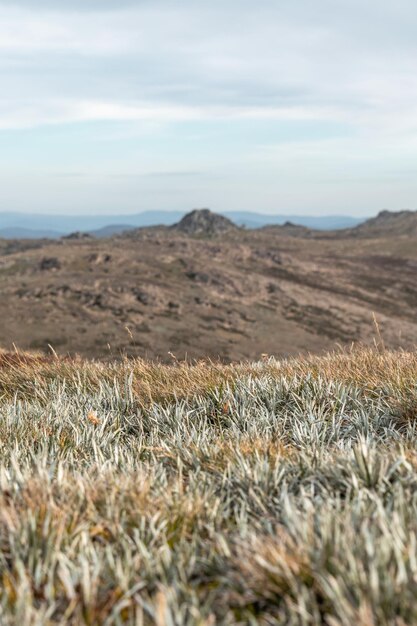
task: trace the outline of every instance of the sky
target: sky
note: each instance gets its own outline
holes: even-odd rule
[[[0,0],[0,211],[23,211],[51,213],[133,213],[151,209],[186,210],[202,206],[218,210],[247,210],[267,213],[372,215],[381,210],[417,209],[417,2],[411,0],[63,0]]]

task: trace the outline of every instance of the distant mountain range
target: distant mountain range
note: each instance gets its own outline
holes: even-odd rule
[[[25,239],[44,238],[48,238],[53,239],[58,238],[63,234],[57,231],[45,229],[41,230],[30,229],[22,227],[7,227],[5,228],[0,228],[0,238],[7,239]]]
[[[177,211],[147,211],[136,214],[126,215],[56,215],[10,212],[0,212],[0,238],[15,239],[57,238],[75,231],[87,232],[98,238],[107,237],[137,228],[158,225],[171,225],[180,221],[185,212]],[[288,215],[272,215],[240,211],[226,211],[221,214],[232,220],[235,224],[249,228],[259,228],[266,225],[281,225],[288,221],[314,229],[323,230],[329,230],[353,227],[366,220],[347,216],[332,215],[322,216]]]
[[[292,215],[280,214],[276,215],[260,214],[252,212],[232,212],[224,212],[221,214],[227,217],[240,226],[245,226],[249,228],[259,228],[268,225],[282,225],[288,222],[293,224],[300,225],[313,229],[322,230],[330,230],[348,228],[356,226],[368,218],[355,218],[350,216],[340,215],[309,216],[307,215]]]

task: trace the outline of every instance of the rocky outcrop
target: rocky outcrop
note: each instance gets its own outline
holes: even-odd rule
[[[411,236],[417,235],[417,211],[405,210],[396,212],[383,210],[375,217],[368,220],[351,230],[352,234],[357,236],[368,237]]]
[[[233,230],[238,230],[238,227],[229,219],[219,214],[213,212],[208,209],[197,209],[185,215],[177,224],[172,226],[173,229],[191,235],[200,235],[211,236],[229,232]]]
[[[77,231],[62,237],[63,240],[86,240],[93,239],[92,235],[86,232],[83,232]]]

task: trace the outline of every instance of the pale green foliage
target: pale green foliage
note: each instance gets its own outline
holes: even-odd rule
[[[213,387],[187,394],[163,394],[163,400],[142,402],[138,396],[139,382],[135,364],[123,364],[123,377],[96,373],[90,388],[86,376],[47,375],[34,391],[20,383],[0,401],[0,621],[2,625],[103,624],[247,624],[410,625],[417,622],[417,522],[416,387],[409,372],[404,374],[407,385],[390,379],[369,389],[361,383],[331,375],[307,364],[285,369],[269,361],[238,368]]]

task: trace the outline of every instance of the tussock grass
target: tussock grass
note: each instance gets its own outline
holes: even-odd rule
[[[393,351],[356,347],[349,351],[336,351],[323,356],[313,356],[280,361],[271,357],[259,362],[246,362],[234,364],[224,364],[207,360],[192,362],[175,362],[171,365],[141,360],[125,360],[107,363],[77,359],[48,357],[16,353],[0,352],[0,394],[8,397],[19,396],[42,397],[42,389],[52,381],[63,383],[79,393],[82,388],[88,393],[114,381],[121,385],[128,379],[131,392],[139,403],[167,402],[209,392],[224,385],[232,385],[237,378],[247,376],[255,378],[268,375],[274,378],[308,378],[359,385],[365,393],[378,393],[385,387],[402,394],[413,388],[417,377],[417,352]]]
[[[417,354],[358,350],[283,362],[267,359],[258,363],[227,365],[205,362],[164,365],[133,360],[110,364],[21,355],[0,354],[0,623],[4,626],[162,624],[208,625],[219,624],[376,625],[417,623],[417,562]]]

